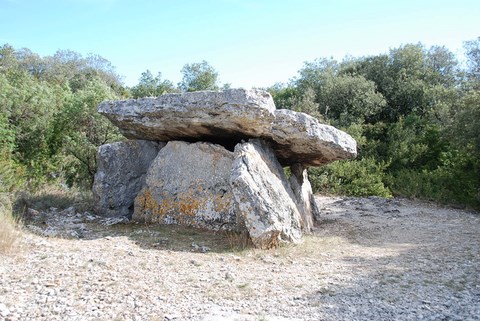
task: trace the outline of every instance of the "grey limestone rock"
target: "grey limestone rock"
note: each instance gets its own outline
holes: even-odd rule
[[[295,199],[300,213],[302,218],[301,225],[303,231],[307,232],[311,232],[313,228],[314,221],[319,218],[319,210],[316,204],[312,190],[311,184],[308,179],[308,175],[307,170],[303,165],[299,164],[295,164],[290,167],[291,171],[290,184],[295,196]]]
[[[314,117],[289,110],[276,110],[273,100],[269,93],[259,90],[232,89],[219,92],[205,91],[163,95],[155,98],[147,98],[102,102],[97,110],[112,121],[127,138],[163,141],[179,140],[192,142],[203,141],[221,144],[231,151],[238,142],[252,138],[259,138],[269,142],[281,164],[287,166],[300,162],[306,166],[319,166],[336,160],[356,157],[356,142],[351,136],[331,126],[319,123]]]
[[[276,110],[270,93],[260,90],[231,89],[223,91],[204,91],[163,95],[159,97],[102,102],[98,108],[99,112],[111,120],[127,138],[139,140],[102,146],[99,151],[98,171],[93,189],[97,202],[98,212],[106,216],[128,216],[133,212],[133,220],[188,225],[205,228],[247,231],[256,247],[269,248],[285,243],[300,242],[302,233],[311,231],[318,213],[306,169],[310,166],[319,166],[338,160],[356,157],[356,142],[351,136],[306,114],[287,110]],[[282,166],[290,166],[292,171],[290,181],[285,175]],[[169,141],[159,145],[156,141]]]
[[[187,141],[205,141],[219,143],[232,149],[237,142],[244,138],[261,136],[270,129],[274,116],[275,105],[271,96],[266,92],[259,90],[233,89],[222,91],[204,91],[166,94],[155,98],[147,98],[102,102],[97,110],[118,127],[125,137],[135,139],[144,139],[162,141],[182,140]]]
[[[100,146],[97,153],[97,170],[92,188],[96,206],[96,212],[100,215],[109,217],[114,216],[130,216],[133,211],[133,203],[136,196],[143,186],[145,179],[145,175],[151,163],[165,143],[159,143],[150,141],[136,140],[118,142]]]
[[[356,145],[356,141],[348,134],[329,125],[322,124],[315,118],[304,113],[281,109],[275,111],[275,116],[270,137],[273,142],[273,147],[278,158],[282,165],[292,165],[298,163],[308,166],[318,166],[326,164],[336,160],[355,158],[357,154]]]
[[[170,141],[158,154],[147,173],[145,186],[135,200],[133,219],[137,221],[157,222],[162,223],[188,225],[213,229],[236,229],[236,224],[235,206],[229,182],[230,172],[233,160],[233,153],[218,145],[210,143],[190,143],[179,141]]]
[[[294,195],[283,169],[277,160],[271,148],[260,140],[252,140],[247,143],[238,144],[235,148],[233,165],[230,178],[233,194],[238,207],[237,211],[239,218],[243,220],[254,245],[259,248],[271,248],[286,243],[298,243],[301,239],[301,216],[294,201]]]

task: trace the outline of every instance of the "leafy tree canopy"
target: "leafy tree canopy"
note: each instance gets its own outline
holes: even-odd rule
[[[168,80],[162,80],[162,76],[160,71],[155,78],[150,71],[151,70],[147,70],[142,73],[138,84],[131,88],[131,93],[134,98],[148,97],[152,97],[159,96],[163,94],[177,91],[172,82]]]
[[[207,61],[203,61],[199,63],[186,64],[182,69],[181,72],[183,75],[182,81],[178,85],[180,90],[190,92],[190,91],[209,90],[218,90],[219,88],[218,74],[213,67],[209,65]]]

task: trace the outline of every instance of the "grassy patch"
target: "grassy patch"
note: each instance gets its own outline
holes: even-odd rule
[[[231,250],[234,251],[240,252],[248,249],[252,249],[253,248],[253,244],[249,235],[248,232],[240,232],[231,231],[227,232],[224,232]]]
[[[78,212],[87,211],[93,211],[93,197],[91,191],[75,188],[69,188],[58,185],[45,185],[37,191],[31,193],[29,192],[23,192],[18,195],[14,205],[14,213],[20,215],[24,215],[29,207],[38,210],[47,210],[52,207],[62,210],[72,206],[74,206]]]
[[[18,238],[20,234],[19,226],[17,221],[12,214],[11,210],[0,204],[0,253],[4,253],[8,252],[12,249],[15,242]]]
[[[97,236],[126,236],[136,242],[139,246],[164,250],[195,252],[212,252],[219,253],[245,250],[251,248],[249,242],[243,234],[227,231],[214,231],[186,226],[177,225],[145,224],[130,223],[114,225],[107,228],[103,226],[96,226],[98,232]]]

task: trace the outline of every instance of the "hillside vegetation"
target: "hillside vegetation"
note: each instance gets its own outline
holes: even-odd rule
[[[359,155],[358,160],[341,162],[310,170],[311,180],[316,192],[361,196],[372,195],[387,196],[398,195],[422,198],[476,207],[480,206],[480,56],[480,38],[465,43],[465,57],[457,57],[445,47],[436,46],[427,48],[421,44],[408,44],[391,50],[386,54],[360,58],[349,57],[340,62],[323,58],[307,63],[288,84],[277,84],[269,88],[278,108],[287,108],[308,113],[351,134],[358,141]],[[169,92],[173,92],[228,88],[228,84],[220,86],[216,70],[206,62],[187,64],[182,68],[183,80],[177,85],[147,70],[140,76],[139,83],[131,88],[126,87],[109,61],[96,55],[83,56],[71,51],[59,51],[52,56],[42,57],[27,49],[16,49],[4,44],[0,49],[0,190],[4,204],[16,191],[35,191],[46,185],[55,185],[67,190],[73,187],[88,190],[91,186],[96,167],[95,157],[97,146],[123,139],[115,127],[95,111],[97,106],[102,100],[154,96]]]

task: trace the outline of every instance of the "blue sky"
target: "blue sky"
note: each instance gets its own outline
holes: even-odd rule
[[[444,45],[455,53],[461,54],[462,42],[480,37],[480,0],[459,0],[455,1],[431,0],[243,0],[62,0],[0,0],[0,45],[8,43],[16,48],[26,47],[43,56],[54,54],[58,49],[69,49],[85,55],[92,53],[98,54],[111,61],[128,86],[135,85],[142,72],[149,68],[154,74],[161,72],[164,78],[177,83],[181,78],[180,70],[185,64],[207,60],[219,73],[221,82],[231,83],[233,87],[266,87],[278,82],[285,82],[296,75],[304,62],[324,57],[333,57],[340,60],[346,55],[359,56],[380,54],[404,44],[421,42],[426,45]]]

